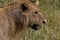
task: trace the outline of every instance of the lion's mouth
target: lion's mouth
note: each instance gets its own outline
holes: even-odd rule
[[[37,30],[38,30],[38,26],[40,25],[34,24],[32,25],[32,29]]]

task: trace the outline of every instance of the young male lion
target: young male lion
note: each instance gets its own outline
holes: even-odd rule
[[[25,0],[11,4],[10,5],[3,8],[0,8],[0,40],[9,40],[13,37],[14,37],[13,40],[14,40],[14,39],[17,34],[18,33],[25,29],[29,27],[35,30],[38,30],[41,25],[41,24],[46,22],[44,17],[42,13],[40,11],[36,6],[36,4],[30,2],[30,0],[26,0],[28,1]]]

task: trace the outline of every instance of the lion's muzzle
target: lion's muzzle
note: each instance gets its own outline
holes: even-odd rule
[[[38,30],[38,26],[40,25],[34,24],[32,25],[32,29],[37,30]]]

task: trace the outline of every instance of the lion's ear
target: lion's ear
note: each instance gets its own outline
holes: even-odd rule
[[[22,11],[24,11],[28,10],[28,6],[27,5],[23,3],[22,5],[21,3],[21,7]]]

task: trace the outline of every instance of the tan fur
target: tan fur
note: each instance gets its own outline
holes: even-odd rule
[[[31,22],[31,24],[35,23],[41,25],[44,19],[43,15],[42,14],[38,8],[35,6],[38,4],[34,3],[31,3],[29,0],[25,1],[27,0],[22,0],[24,1],[17,2],[9,5],[3,8],[0,8],[0,40],[10,40],[11,38],[15,39],[15,37],[18,33],[27,28],[28,28],[28,26]],[[27,8],[24,12],[21,7],[23,7],[21,5],[24,4]],[[35,11],[39,13],[37,14],[35,14]]]

